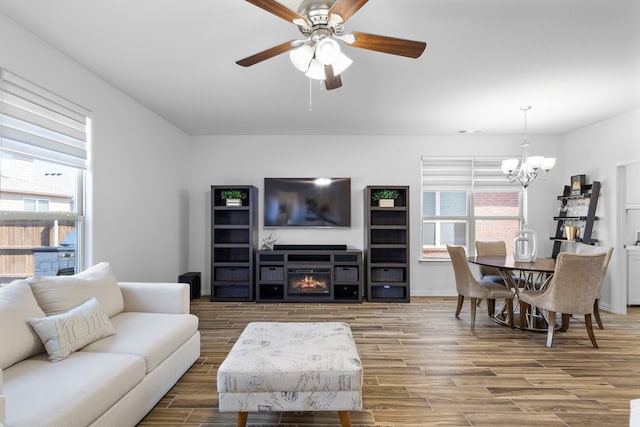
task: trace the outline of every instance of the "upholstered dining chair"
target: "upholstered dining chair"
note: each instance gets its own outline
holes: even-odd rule
[[[475,244],[477,256],[498,257],[506,257],[507,255],[506,245],[504,241],[476,241]],[[500,272],[496,267],[486,266],[480,266],[479,269],[481,279],[488,280],[504,284],[504,280]]]
[[[471,330],[475,329],[475,323],[477,300],[480,298],[487,300],[488,315],[492,318],[495,314],[495,300],[504,298],[507,305],[510,326],[514,328],[513,305],[514,292],[503,285],[490,281],[481,280],[479,281],[475,279],[469,267],[464,247],[447,245],[447,250],[450,256],[454,272],[458,296],[458,300],[455,317],[458,318],[462,308],[465,296],[470,298],[471,306]]]
[[[551,347],[553,342],[556,319],[556,313],[562,313],[564,323],[564,317],[573,314],[580,314],[584,315],[585,324],[589,337],[594,348],[598,347],[593,331],[591,317],[594,301],[600,289],[601,274],[606,254],[581,254],[562,252],[557,256],[553,277],[543,290],[521,290],[518,294],[520,305],[520,327],[524,331],[525,327],[527,311],[535,307],[539,309],[548,311],[548,329],[546,346]]]
[[[604,329],[599,310],[599,300],[600,292],[613,251],[613,247],[595,246],[582,243],[579,243],[576,248],[576,253],[581,254],[585,254],[606,253],[602,271],[600,283],[596,298],[593,305],[593,313],[599,329]]]

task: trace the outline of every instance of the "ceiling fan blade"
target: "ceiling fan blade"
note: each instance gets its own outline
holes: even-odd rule
[[[342,16],[342,23],[344,23],[352,17],[368,0],[337,0],[333,5],[329,11],[328,15],[336,14]]]
[[[293,23],[297,25],[304,25],[310,27],[312,26],[310,22],[306,18],[299,14],[293,11],[280,3],[274,0],[247,0],[248,2],[265,10],[289,22]]]
[[[235,62],[237,64],[246,67],[248,67],[271,58],[278,55],[286,52],[292,49],[292,43],[295,41],[289,41],[276,46],[253,55]]]
[[[420,57],[426,47],[426,43],[422,42],[364,33],[358,32],[352,32],[353,36],[355,37],[355,41],[348,40],[349,45],[354,47],[407,57],[414,58]]]
[[[325,65],[324,69],[325,71],[325,86],[327,90],[336,89],[342,86],[342,82],[340,76],[334,74],[333,65]]]

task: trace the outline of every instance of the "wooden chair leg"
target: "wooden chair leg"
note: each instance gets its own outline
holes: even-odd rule
[[[515,326],[514,323],[514,316],[513,303],[513,299],[507,299],[506,302],[507,306],[507,310],[509,318],[509,324],[512,330]]]
[[[589,337],[594,348],[599,348],[596,341],[594,334],[592,325],[591,314],[585,314],[584,317],[585,323]]]
[[[603,330],[604,329],[600,315],[599,308],[599,298],[598,298],[594,300],[593,312],[594,316],[599,329]]]
[[[237,427],[245,427],[247,422],[248,414],[248,412],[239,412],[238,414],[237,423]]]
[[[552,346],[554,334],[556,323],[556,312],[549,311],[548,314],[548,329],[546,347],[551,348]]]
[[[520,326],[521,332],[524,332],[526,327],[526,321],[527,311],[529,306],[527,303],[520,301]]]
[[[560,331],[563,332],[567,332],[569,328],[570,318],[571,318],[571,314],[568,314],[562,313],[562,321]]]
[[[350,419],[349,412],[345,411],[339,411],[339,413],[341,424],[342,427],[351,427],[351,423]]]
[[[475,328],[475,322],[477,303],[477,299],[475,298],[471,298],[471,330],[474,330]]]
[[[464,296],[462,295],[458,295],[458,301],[456,310],[455,315],[456,318],[458,318],[460,314],[463,304],[464,300]]]
[[[493,318],[495,314],[495,299],[487,299],[487,309],[489,317]]]

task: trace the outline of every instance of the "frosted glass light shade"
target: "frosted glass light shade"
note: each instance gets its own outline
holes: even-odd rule
[[[319,61],[323,65],[332,65],[341,53],[340,47],[336,40],[329,37],[325,37],[316,44],[315,53],[315,59]]]
[[[556,162],[556,158],[545,158],[542,163],[541,168],[546,171],[550,170],[554,167]]]
[[[513,171],[517,168],[518,164],[518,159],[506,159],[508,160],[503,160],[502,163],[501,167],[504,173],[509,173]]]
[[[309,78],[317,80],[325,80],[326,76],[324,70],[324,66],[320,62],[315,59],[314,58],[311,62],[307,71],[305,74]]]
[[[544,158],[543,156],[530,156],[527,161],[528,167],[534,170],[539,169],[543,162]]]
[[[299,70],[303,72],[307,72],[314,55],[314,50],[310,45],[304,44],[297,48],[293,49],[289,52],[290,59],[295,67]]]
[[[336,59],[333,64],[333,68],[334,74],[336,76],[340,74],[352,65],[353,61],[343,53],[341,51],[340,54]]]

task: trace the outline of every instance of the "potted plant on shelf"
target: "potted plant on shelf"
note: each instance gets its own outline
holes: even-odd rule
[[[242,206],[242,200],[247,198],[247,194],[239,190],[225,190],[220,193],[220,197],[225,200],[226,206]]]
[[[399,198],[399,192],[396,190],[383,189],[372,192],[372,200],[378,202],[378,207],[394,207],[395,203],[395,199]]]

